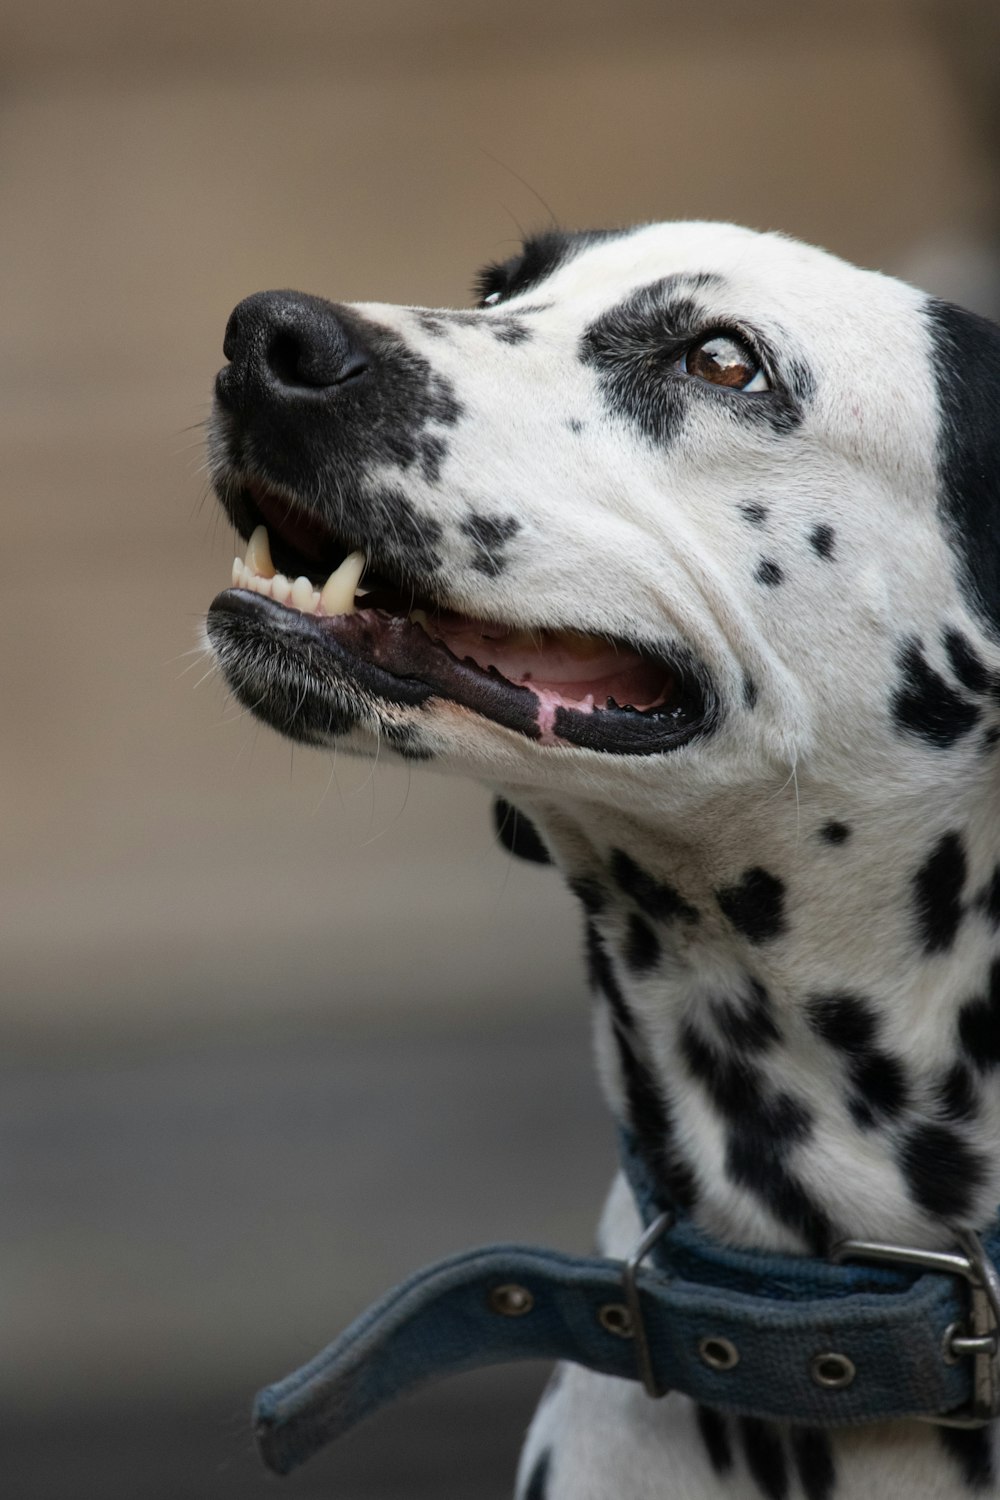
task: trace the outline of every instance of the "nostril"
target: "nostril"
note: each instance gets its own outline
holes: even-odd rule
[[[281,329],[274,332],[266,347],[266,363],[276,381],[286,387],[321,389],[343,384],[362,375],[367,368],[367,360],[356,350],[352,349],[345,337],[331,337],[328,329],[324,339],[305,336],[298,329]]]
[[[302,384],[315,385],[317,382],[302,378],[303,374],[302,346],[296,334],[290,331],[282,330],[273,335],[267,347],[266,356],[268,366],[279,382],[289,386]]]

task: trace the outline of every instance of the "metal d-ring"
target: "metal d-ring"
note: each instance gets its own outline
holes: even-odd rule
[[[667,1211],[657,1217],[644,1233],[624,1263],[622,1274],[622,1284],[636,1348],[636,1359],[639,1375],[645,1391],[651,1398],[658,1399],[666,1395],[669,1388],[659,1386],[653,1369],[650,1348],[641,1305],[637,1277],[642,1262],[653,1247],[674,1223],[674,1213]]]

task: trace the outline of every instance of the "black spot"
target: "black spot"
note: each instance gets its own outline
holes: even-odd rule
[[[981,1072],[990,1071],[1000,1065],[1000,961],[994,961],[991,966],[985,993],[966,1002],[959,1011],[958,1022],[959,1037],[963,1048],[974,1067]]]
[[[743,697],[744,703],[747,708],[752,710],[756,706],[758,699],[758,689],[755,681],[748,675],[744,675],[743,682]]]
[[[776,1219],[799,1232],[818,1253],[829,1243],[831,1229],[827,1216],[785,1166],[784,1158],[789,1148],[807,1139],[812,1129],[812,1116],[804,1104],[787,1093],[777,1092],[769,1096],[763,1075],[744,1055],[726,1056],[701,1037],[690,1022],[685,1022],[679,1032],[679,1049],[691,1075],[700,1082],[722,1117],[728,1122],[725,1167],[731,1180],[754,1195]]]
[[[568,883],[571,891],[581,903],[588,914],[594,915],[603,910],[606,903],[605,892],[597,880],[588,876],[572,877]]]
[[[421,309],[414,312],[415,321],[422,330],[433,337],[443,337],[447,331],[447,322],[445,316]]]
[[[778,937],[787,929],[784,907],[785,889],[783,882],[761,867],[754,867],[745,871],[738,884],[716,891],[716,899],[723,913],[734,927],[754,944],[760,944]]]
[[[852,831],[849,825],[836,821],[829,821],[819,831],[819,836],[825,841],[831,844],[838,845],[844,843],[850,836]]]
[[[873,1121],[878,1118],[888,1119],[898,1116],[907,1105],[911,1094],[904,1066],[899,1059],[884,1051],[875,1049],[852,1060],[848,1070],[850,1079],[865,1108],[865,1119]]]
[[[804,396],[778,379],[770,390],[748,395],[688,376],[678,368],[685,349],[711,320],[710,306],[702,294],[719,286],[722,278],[710,273],[677,273],[632,291],[622,302],[607,311],[584,331],[578,348],[581,362],[594,368],[607,404],[614,415],[632,424],[659,446],[669,445],[694,403],[710,403],[724,421],[766,427],[777,433],[788,433],[802,422]],[[759,329],[754,335],[772,369],[782,364]]]
[[[752,980],[750,997],[741,1002],[730,999],[714,999],[709,1003],[720,1035],[728,1042],[744,1052],[761,1052],[781,1040],[781,1034],[772,1014],[770,1000],[766,989],[758,982]]]
[[[747,521],[754,525],[762,525],[766,522],[768,515],[768,508],[764,505],[757,502],[744,502],[739,505],[740,511]]]
[[[818,556],[826,560],[833,560],[835,533],[830,524],[822,523],[813,527],[809,534],[809,543]]]
[[[994,748],[1000,739],[1000,726],[992,726],[986,730],[982,740],[982,747],[984,751],[988,751]]]
[[[646,920],[634,912],[629,918],[628,931],[625,949],[625,957],[628,965],[635,973],[644,973],[656,966],[661,954],[660,944],[655,932]]]
[[[871,1048],[877,1037],[878,1023],[874,1013],[866,1001],[850,993],[833,993],[824,995],[814,995],[807,1000],[805,1008],[806,1019],[815,1032],[830,1045],[849,1054]]]
[[[988,885],[976,896],[976,903],[994,928],[1000,926],[1000,865],[996,865],[993,870]]]
[[[597,230],[573,232],[550,230],[526,238],[519,253],[502,263],[491,263],[477,273],[474,289],[478,302],[497,294],[505,301],[542,282],[556,270],[592,245],[625,236],[632,231]],[[545,308],[531,308],[522,311],[537,311]]]
[[[927,1212],[946,1219],[956,1220],[967,1216],[974,1206],[976,1193],[984,1186],[988,1176],[986,1160],[971,1149],[956,1131],[944,1125],[923,1123],[910,1130],[902,1142],[900,1166],[912,1197]]]
[[[523,1500],[546,1500],[548,1488],[552,1454],[550,1449],[545,1449],[540,1453],[533,1466],[523,1496]]]
[[[691,1207],[697,1195],[693,1172],[677,1151],[673,1118],[666,1095],[642,1056],[644,1048],[634,1018],[616,979],[609,959],[593,922],[588,922],[586,930],[588,965],[592,985],[608,1002],[624,1091],[629,1124],[634,1132],[637,1149],[665,1204],[673,1202],[682,1207]]]
[[[902,732],[913,733],[935,747],[948,748],[972,730],[980,717],[980,708],[960,695],[929,665],[918,642],[910,641],[900,649],[897,660],[901,675],[901,684],[892,695],[892,712],[897,728]]]
[[[755,575],[757,581],[768,586],[777,586],[783,582],[784,575],[778,563],[771,559],[760,559]]]
[[[803,1185],[786,1167],[782,1149],[776,1149],[768,1136],[738,1125],[727,1134],[725,1169],[731,1181],[754,1195],[767,1209],[776,1220],[797,1232],[817,1255],[825,1254],[833,1238],[832,1226],[825,1212]]]
[[[1000,548],[1000,425],[997,421],[997,402],[1000,389],[1000,328],[987,319],[947,303],[929,298],[925,308],[935,352],[931,363],[935,373],[940,418],[937,451],[942,506],[948,538],[960,564],[967,599],[994,628],[1000,626]]]
[[[926,952],[946,952],[953,944],[963,915],[962,896],[967,875],[967,862],[963,842],[958,832],[950,832],[941,837],[913,879],[913,906],[918,932]]]
[[[497,796],[493,803],[493,817],[495,830],[503,846],[512,854],[529,862],[545,865],[551,864],[551,858],[545,845],[531,821],[502,797]]]
[[[585,927],[586,953],[588,974],[592,988],[604,996],[610,1007],[615,1027],[630,1033],[634,1025],[632,1012],[618,983],[600,935],[594,923],[588,920]]]
[[[978,1100],[975,1084],[971,1070],[964,1062],[956,1061],[945,1073],[937,1088],[943,1114],[948,1118],[958,1121],[973,1119],[978,1111]]]
[[[532,332],[524,322],[514,317],[507,316],[489,320],[489,330],[498,341],[512,345],[518,344],[528,341],[532,338]]]
[[[441,438],[431,435],[425,435],[420,439],[419,448],[419,463],[424,478],[431,483],[436,483],[440,477],[441,466],[448,453],[448,446]]]
[[[696,1409],[696,1418],[698,1429],[712,1467],[717,1476],[728,1472],[733,1467],[733,1458],[726,1420],[722,1414],[712,1409],[699,1405]]]
[[[969,640],[958,629],[949,629],[944,632],[943,641],[950,665],[958,680],[970,691],[984,693],[994,686],[994,680]]]
[[[659,881],[643,869],[624,851],[615,849],[611,855],[611,874],[621,890],[633,900],[646,915],[656,920],[665,921],[678,918],[690,924],[698,922],[699,914],[669,883]]]
[[[830,1500],[834,1492],[836,1474],[831,1443],[827,1433],[816,1428],[792,1427],[791,1432],[791,1446],[805,1500]]]
[[[993,1488],[994,1479],[993,1458],[993,1441],[990,1427],[968,1430],[946,1427],[938,1429],[939,1438],[945,1450],[957,1464],[967,1487],[972,1490],[984,1490]]]
[[[741,1417],[739,1421],[748,1468],[762,1493],[769,1500],[786,1500],[788,1493],[788,1471],[780,1432],[778,1428],[757,1418]]]
[[[513,516],[488,516],[472,512],[461,522],[460,529],[472,541],[474,552],[472,567],[490,577],[496,577],[506,568],[508,559],[503,555],[504,546],[520,529],[520,522]]]
[[[581,419],[572,418],[567,420],[566,425],[569,431],[578,436],[584,430],[585,424]]]

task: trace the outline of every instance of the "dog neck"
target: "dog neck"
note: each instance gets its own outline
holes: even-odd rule
[[[601,1080],[615,1116],[632,1131],[665,1196],[686,1207],[703,1228],[732,1244],[821,1254],[841,1237],[875,1238],[932,1247],[950,1244],[954,1226],[982,1228],[1000,1203],[1000,882],[995,832],[980,800],[965,809],[957,793],[933,808],[911,794],[838,818],[823,790],[801,779],[763,800],[723,794],[674,827],[608,811],[539,807],[530,810],[585,912]]]

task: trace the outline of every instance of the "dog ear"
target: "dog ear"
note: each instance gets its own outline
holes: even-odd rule
[[[545,865],[553,863],[549,853],[532,822],[504,798],[497,796],[493,803],[493,818],[495,830],[500,841],[511,854],[530,862]]]
[[[972,606],[1000,636],[1000,325],[950,303],[929,299],[926,309],[931,331],[940,420],[937,448],[942,510],[950,543],[960,558],[963,581]]]

